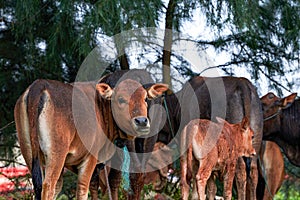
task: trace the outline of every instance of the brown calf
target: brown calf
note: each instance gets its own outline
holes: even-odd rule
[[[183,154],[180,161],[181,163],[181,191],[183,200],[188,199],[189,191],[189,183],[192,178],[195,177],[194,184],[197,188],[199,199],[204,200],[205,198],[205,190],[207,182],[213,172],[218,171],[221,176],[224,180],[224,188],[223,195],[225,199],[231,199],[232,195],[232,185],[235,173],[235,169],[238,157],[243,156],[249,157],[256,155],[255,150],[252,145],[253,132],[247,118],[243,118],[242,122],[237,124],[230,124],[226,121],[217,117],[218,124],[205,119],[196,119],[189,122],[182,131],[181,140],[181,151]]]
[[[121,81],[114,89],[104,83],[81,83],[67,84],[51,80],[37,80],[31,85],[18,100],[16,104],[14,113],[21,151],[33,177],[33,182],[36,195],[36,199],[54,199],[61,189],[62,185],[62,176],[63,168],[65,167],[78,174],[77,190],[76,199],[87,199],[88,185],[97,162],[104,162],[110,158],[116,151],[112,142],[118,137],[133,139],[137,136],[149,134],[150,128],[149,121],[147,117],[147,109],[146,98],[154,98],[162,94],[168,87],[164,84],[154,84],[147,90],[143,88],[141,84],[136,81],[129,79]],[[127,134],[123,134],[118,127],[119,127]]]

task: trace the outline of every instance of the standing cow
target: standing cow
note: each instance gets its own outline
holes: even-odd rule
[[[159,132],[159,140],[167,144],[171,141],[171,143],[179,143],[174,138],[190,120],[198,118],[215,120],[215,117],[220,116],[230,123],[234,124],[240,122],[245,116],[249,119],[251,128],[254,132],[253,145],[258,155],[259,153],[262,140],[263,118],[261,107],[261,103],[255,87],[251,83],[250,81],[244,78],[230,77],[219,77],[213,78],[198,76],[196,76],[186,83],[180,91],[174,94],[165,96],[165,101],[167,105],[167,113],[170,117],[170,123],[167,122],[163,129]],[[239,199],[245,199],[246,195],[246,180],[249,194],[247,194],[247,198],[254,200],[256,199],[256,188],[258,179],[257,160],[257,155],[251,159],[246,159],[248,168],[248,176],[246,173],[246,165],[243,158],[239,158],[238,161],[236,173],[236,180]]]
[[[300,99],[295,100],[297,94],[295,93],[283,98],[278,97],[272,93],[268,93],[261,98],[263,108],[264,118],[265,118],[264,125],[264,134],[263,139],[273,141],[281,147],[284,153],[292,164],[300,167],[300,123],[299,119],[300,111]]]
[[[153,100],[147,99],[148,110],[150,117],[151,130],[147,137],[141,138],[138,137],[133,140],[125,140],[118,142],[119,147],[123,147],[125,145],[130,153],[130,173],[130,183],[130,187],[127,193],[127,198],[132,199],[139,200],[144,184],[144,178],[148,161],[157,139],[158,126],[161,122],[162,116],[160,112],[156,112],[153,108],[157,105],[161,105],[161,99],[157,98]],[[129,70],[119,70],[106,76],[99,82],[107,84],[111,87],[115,87],[116,84],[121,80],[125,78],[130,78],[135,80],[141,83],[145,88],[148,88],[155,83],[154,82],[149,73],[144,70],[134,69]],[[109,171],[108,177],[110,190],[112,195],[112,199],[118,199],[118,192],[119,188],[122,178],[122,172],[120,166],[122,166],[123,152],[118,152],[120,153],[115,154],[111,160],[114,165]],[[96,169],[94,173],[90,187],[92,199],[97,199],[99,185],[101,185],[101,176],[99,179],[99,170]]]
[[[109,159],[114,153],[114,147],[113,142],[116,138],[121,137],[128,139],[133,139],[137,136],[146,135],[150,132],[150,125],[148,117],[147,106],[145,100],[148,98],[156,98],[169,88],[164,84],[154,84],[146,90],[136,81],[129,79],[125,79],[113,88],[104,83],[80,83],[68,84],[50,80],[37,80],[31,85],[18,100],[15,107],[15,119],[21,151],[28,167],[32,174],[34,187],[36,195],[36,199],[52,199],[58,194],[61,189],[63,168],[65,167],[78,174],[77,191],[76,195],[77,199],[87,199],[87,193],[90,179],[97,162],[103,162]]]
[[[232,186],[238,157],[244,156],[249,157],[255,155],[255,150],[252,145],[253,132],[250,127],[249,120],[245,117],[240,124],[229,124],[227,121],[217,118],[218,124],[206,119],[195,119],[188,123],[183,130],[181,136],[181,153],[183,153],[180,160],[181,165],[181,185],[182,199],[187,200],[189,195],[189,181],[194,177],[194,182],[193,187],[197,187],[198,196],[200,200],[205,200],[206,198],[205,191],[207,182],[213,172],[218,171],[224,183],[223,197],[227,200],[231,200],[232,194]]]

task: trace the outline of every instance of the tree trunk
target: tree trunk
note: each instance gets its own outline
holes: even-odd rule
[[[174,0],[170,0],[168,4],[167,11],[166,10],[165,27],[164,42],[163,57],[162,61],[163,67],[163,82],[169,85],[170,88],[172,88],[171,81],[171,72],[170,68],[171,60],[172,38],[173,34],[172,27],[173,29],[173,20],[175,7],[175,3]]]
[[[114,40],[116,49],[118,54],[118,58],[120,66],[121,69],[124,70],[128,70],[130,66],[129,67],[129,63],[127,55],[125,51],[124,42],[122,38],[122,34],[116,34],[118,35],[114,36]]]
[[[127,55],[125,52],[125,51],[124,49],[124,54],[122,54],[119,58],[120,66],[122,70],[125,70],[129,69],[129,64],[128,60]]]

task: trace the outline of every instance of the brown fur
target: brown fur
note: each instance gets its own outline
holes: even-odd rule
[[[181,189],[183,199],[188,199],[189,191],[189,184],[188,180],[190,175],[194,180],[194,187],[197,187],[197,192],[200,199],[205,199],[205,190],[206,184],[213,171],[218,171],[221,176],[224,180],[224,191],[223,195],[225,199],[231,199],[232,193],[232,184],[235,172],[236,163],[239,156],[244,156],[249,157],[255,155],[255,150],[252,145],[252,140],[253,132],[250,127],[249,122],[245,117],[240,124],[230,124],[224,120],[218,119],[219,123],[218,124],[205,119],[197,119],[193,120],[186,125],[182,132],[181,139],[181,153],[183,153],[181,160]]]
[[[258,193],[257,199],[270,200],[272,200],[277,192],[280,188],[283,182],[285,174],[284,165],[284,161],[283,156],[279,147],[276,143],[269,141],[263,141],[262,150],[260,154],[260,161],[262,161],[261,166],[262,164],[262,168],[260,171],[260,176],[264,176],[262,177],[267,179],[261,183],[265,186],[261,188],[265,188],[262,194],[260,196]]]
[[[138,82],[128,79],[121,82],[118,86],[113,89],[105,83],[81,83],[67,84],[56,81],[48,80],[38,80],[34,82],[18,100],[15,107],[15,119],[21,151],[28,166],[31,172],[35,167],[37,159],[43,173],[43,181],[41,199],[53,199],[61,189],[63,168],[65,167],[78,174],[77,193],[76,195],[77,199],[87,199],[87,193],[90,179],[97,162],[103,162],[109,159],[114,153],[113,142],[117,137],[123,137],[127,139],[133,139],[139,135],[146,134],[150,131],[150,126],[144,124],[140,125],[140,119],[147,121],[147,107],[145,100],[147,96],[153,99],[153,94],[162,94],[162,91],[166,90],[167,86],[163,84],[154,84],[147,92]],[[123,133],[117,128],[116,123],[126,134]],[[113,115],[114,112],[119,114]],[[138,105],[133,107],[130,105]]]

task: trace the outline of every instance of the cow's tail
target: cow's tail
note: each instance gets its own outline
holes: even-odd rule
[[[187,170],[188,170],[187,176],[189,180],[192,178],[193,174],[192,175],[193,171],[193,152],[192,148],[193,150],[192,146],[191,133],[189,134],[188,132],[188,135],[187,139],[188,137],[187,143],[188,141],[187,146],[188,144],[187,151],[187,162],[188,166]]]
[[[180,159],[181,175],[181,181],[182,183],[186,182],[187,178],[187,161],[186,144],[186,128],[185,126],[181,133],[180,148],[180,155],[181,153]]]
[[[38,158],[33,158],[32,163],[32,179],[34,187],[35,197],[36,200],[40,200],[41,199],[42,187],[42,175],[40,165]]]
[[[243,104],[244,113],[244,117],[247,117],[250,122],[251,122],[251,107],[252,91],[250,87],[249,89],[248,81],[244,81],[246,82],[244,85],[243,81],[240,85],[242,91],[241,92]],[[246,169],[247,177],[250,177],[251,165],[251,158],[249,157],[244,157],[244,161],[246,166]]]
[[[41,150],[40,148],[38,136],[38,121],[39,115],[43,107],[43,101],[44,97],[43,92],[45,89],[46,85],[46,81],[44,80],[36,80],[30,87],[27,99],[27,110],[29,121],[29,128],[31,141],[32,153],[32,171],[31,171],[35,194],[35,199],[37,200],[41,199],[42,187],[42,173],[40,161]]]

